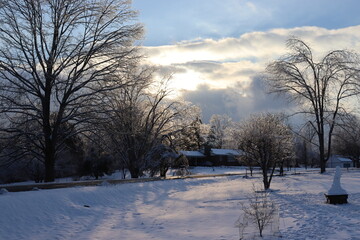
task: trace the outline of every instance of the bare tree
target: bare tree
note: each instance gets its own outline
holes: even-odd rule
[[[154,69],[147,67],[136,67],[131,67],[127,78],[136,79],[136,84],[131,85],[118,91],[108,99],[109,108],[114,114],[108,116],[111,120],[104,130],[107,131],[109,145],[114,153],[123,163],[128,169],[132,178],[138,178],[146,167],[147,154],[156,146],[160,145],[164,140],[169,138],[173,132],[179,131],[179,126],[175,124],[177,119],[185,116],[187,106],[183,106],[181,103],[167,98],[169,91],[167,84],[169,77],[165,77],[162,82],[154,79]]]
[[[201,113],[200,108],[196,106],[186,102],[182,102],[183,108],[181,115],[185,117],[175,119],[172,122],[177,130],[178,131],[173,131],[168,134],[166,140],[169,146],[178,151],[181,150],[199,150],[205,141],[204,135],[202,129],[203,124],[201,120]]]
[[[354,115],[350,114],[346,114],[341,116],[340,120],[337,127],[334,132],[334,152],[341,155],[349,157],[353,162],[353,166],[359,168],[360,166],[360,122],[359,118]]]
[[[318,140],[318,148],[319,152],[321,173],[325,172],[325,166],[331,152],[331,141],[339,110],[344,107],[344,101],[349,98],[359,93],[358,85],[359,77],[359,63],[357,55],[351,52],[343,50],[332,51],[327,54],[317,63],[314,57],[311,48],[304,42],[295,38],[287,40],[287,46],[292,50],[290,54],[272,63],[267,66],[267,79],[272,92],[285,95],[292,100],[298,100],[305,108],[304,112],[309,115],[309,121],[316,132]]]
[[[262,170],[264,188],[265,190],[269,188],[276,167],[278,163],[292,156],[293,140],[292,141],[293,136],[289,127],[285,122],[283,114],[274,114],[268,113],[266,114],[252,115],[249,119],[241,124],[239,133],[239,144],[238,142],[239,149],[243,151],[243,158],[245,158],[249,161],[255,162]]]
[[[214,148],[223,148],[225,145],[227,139],[225,138],[228,136],[226,131],[233,125],[232,119],[227,115],[219,115],[215,114],[211,116],[210,123],[210,127],[207,139],[207,144]]]
[[[250,175],[252,178],[254,169],[256,169],[256,165],[257,166],[259,165],[252,159],[247,155],[245,154],[239,154],[241,155],[237,156],[237,159],[240,165],[243,165],[247,167],[245,175],[246,178],[248,178],[248,175],[247,170],[251,171],[250,172]]]
[[[319,162],[318,155],[316,149],[316,141],[314,145],[314,137],[316,139],[316,133],[314,129],[310,123],[308,122],[307,124],[303,125],[301,129],[300,129],[295,133],[296,137],[295,142],[295,153],[296,163],[299,164],[304,165],[305,169],[309,166],[314,167],[315,165],[319,166]],[[315,146],[315,151],[314,149]]]
[[[67,122],[73,122],[78,128],[78,124],[93,118],[96,114],[91,115],[99,106],[102,101],[102,94],[122,86],[122,79],[118,78],[118,72],[127,61],[134,56],[132,47],[134,40],[139,38],[142,34],[142,26],[133,23],[137,13],[130,9],[130,1],[124,0],[30,0],[19,1],[15,0],[2,1],[0,8],[0,75],[1,79],[0,90],[1,112],[6,112],[8,120],[13,124],[6,129],[11,132],[18,132],[16,124],[12,120],[13,116],[24,115],[28,119],[37,123],[41,128],[39,140],[36,145],[40,152],[45,165],[45,181],[53,181],[55,176],[54,168],[58,147],[62,144],[59,140],[59,130],[61,125]]]

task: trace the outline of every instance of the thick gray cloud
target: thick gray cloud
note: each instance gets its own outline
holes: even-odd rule
[[[270,94],[266,93],[265,87],[260,77],[255,77],[249,87],[245,88],[241,86],[241,82],[239,85],[232,88],[220,89],[212,89],[206,85],[201,85],[195,90],[182,90],[182,98],[187,101],[189,101],[197,105],[202,109],[203,119],[204,122],[208,122],[210,118],[213,114],[228,114],[233,120],[238,121],[249,116],[250,114],[258,112],[282,112],[289,111],[293,106],[286,101],[285,98],[280,98]]]
[[[182,96],[184,100],[189,101],[197,105],[201,108],[204,122],[208,122],[212,114],[226,114],[230,116],[234,119],[238,118],[237,113],[236,102],[239,102],[240,99],[236,100],[231,99],[233,95],[232,89],[211,89],[206,85],[200,85],[197,89],[192,91],[186,90],[182,91]]]

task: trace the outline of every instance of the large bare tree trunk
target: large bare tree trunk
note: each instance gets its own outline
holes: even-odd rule
[[[326,160],[325,151],[324,140],[324,136],[323,134],[319,134],[319,154],[320,160],[319,158],[320,164],[320,172],[323,173],[326,171]]]
[[[129,149],[128,152],[128,162],[129,160],[128,168],[132,179],[133,178],[139,178],[140,176],[140,172],[139,163],[138,163],[140,160],[136,158],[136,155],[132,149]]]
[[[264,189],[266,190],[270,188],[270,183],[268,177],[267,169],[264,169],[262,170],[263,174],[263,179]]]
[[[44,181],[47,182],[53,182],[55,179],[55,157],[54,153],[53,146],[50,142],[45,146],[45,154],[44,152],[45,158],[45,177]]]

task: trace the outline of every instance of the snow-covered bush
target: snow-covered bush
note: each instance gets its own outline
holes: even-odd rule
[[[253,187],[253,191],[249,198],[248,197],[248,202],[242,205],[242,209],[243,213],[239,218],[236,223],[236,227],[239,228],[240,239],[244,239],[247,230],[254,231],[253,229],[257,229],[260,237],[263,237],[263,234],[266,227],[271,225],[270,232],[273,234],[278,232],[278,222],[276,218],[278,211],[276,206],[269,196],[269,191],[260,191]]]
[[[1,188],[0,191],[0,195],[8,193],[7,189],[3,188]]]
[[[102,151],[102,149],[95,147],[90,147],[84,160],[79,167],[78,173],[80,177],[85,176],[92,176],[96,178],[97,179],[107,174],[107,175],[112,174],[115,170],[114,163],[114,159],[110,155],[105,152]]]
[[[174,150],[167,146],[163,144],[159,144],[151,149],[146,158],[147,165],[150,172],[150,176],[152,177],[159,173],[160,173],[160,177],[166,177],[166,173],[170,167],[174,165],[174,160],[179,156]]]
[[[172,167],[172,168],[176,170],[173,172],[173,176],[182,176],[189,175],[191,174],[188,168],[189,167],[189,163],[188,160],[185,155],[181,154],[176,158],[174,159]]]

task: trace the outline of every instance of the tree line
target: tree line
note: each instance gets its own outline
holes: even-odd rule
[[[115,170],[121,170],[124,177],[127,170],[133,178],[141,177],[144,172],[165,176],[168,167],[188,165],[187,160],[179,154],[178,150],[198,150],[205,144],[215,148],[230,148],[242,150],[244,164],[262,166],[265,188],[269,187],[276,166],[282,167],[296,156],[307,165],[319,165],[323,173],[335,141],[336,151],[351,158],[359,167],[358,128],[359,122],[357,116],[346,113],[346,101],[358,95],[359,63],[357,54],[343,50],[332,51],[317,62],[311,49],[305,42],[296,38],[288,40],[289,54],[267,65],[264,81],[268,84],[270,92],[284,95],[301,106],[300,112],[306,116],[307,124],[297,132],[289,125],[284,114],[267,113],[257,114],[237,124],[225,115],[214,115],[208,124],[202,124],[200,109],[189,103],[169,98],[171,90],[167,87],[172,75],[160,75],[155,67],[144,64],[138,43],[143,35],[143,26],[136,22],[137,12],[131,9],[131,2],[123,0],[81,0],[77,1],[65,0],[8,0],[0,3],[0,119],[0,162],[2,181],[16,181],[28,174],[32,180],[50,182],[57,177],[91,175],[97,177]]]

